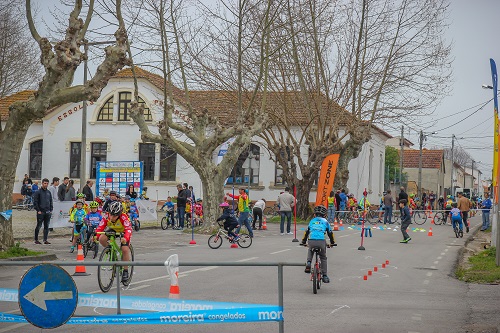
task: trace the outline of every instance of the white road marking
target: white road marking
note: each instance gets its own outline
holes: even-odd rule
[[[443,258],[440,256],[438,256],[437,259],[440,260]]]
[[[252,257],[250,258],[242,259],[235,262],[243,262],[250,261],[256,259],[258,259],[258,257]]]
[[[428,291],[426,289],[422,289],[418,291],[421,293],[425,293]]]
[[[359,279],[363,277],[361,276],[349,276],[345,277],[339,278],[339,282],[340,281],[344,279],[353,278],[357,278]]]
[[[411,319],[414,320],[418,321],[422,320],[422,318],[418,316],[412,316]]]
[[[270,253],[271,254],[275,254],[285,252],[290,250],[292,249],[286,249],[282,250]]]
[[[443,252],[439,255],[443,256],[447,253]]]
[[[430,268],[435,269],[437,268],[434,266],[430,266]],[[439,262],[434,262],[437,264]]]
[[[345,305],[339,306],[341,305],[335,305],[335,306],[339,307],[331,311],[333,312],[329,313],[332,314],[339,310],[343,308],[351,308],[347,305]]]
[[[429,284],[429,280],[424,280],[423,283],[424,285],[428,285]]]
[[[449,250],[449,249],[448,248],[443,251],[446,252]]]
[[[427,275],[429,277],[430,277],[434,274],[431,272],[427,272],[426,276]]]
[[[432,263],[437,264],[439,263],[439,261],[435,261]]]
[[[145,284],[147,285],[138,286],[134,288],[130,288],[127,290],[138,290],[143,289],[151,286],[149,285]]]

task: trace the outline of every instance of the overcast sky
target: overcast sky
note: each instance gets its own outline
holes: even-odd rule
[[[478,111],[480,106],[492,98],[493,94],[492,90],[481,89],[482,84],[492,85],[489,59],[493,57],[500,69],[500,0],[450,0],[449,21],[450,25],[446,38],[453,43],[453,80],[450,84],[450,93],[436,109],[434,114],[431,118],[422,120],[423,125],[415,124],[405,124],[405,136],[415,144],[414,148],[418,150],[418,132],[421,128],[426,133],[437,131],[437,135],[429,135],[424,147],[428,148],[443,147],[450,147],[452,133],[457,137],[455,146],[464,148],[473,158],[484,174],[484,178],[489,178],[491,174],[493,155],[493,101]],[[58,0],[38,0],[37,2],[43,4],[41,14],[47,18],[49,8],[59,2]],[[393,136],[399,136],[401,124],[394,123],[391,127],[383,128]],[[83,81],[80,74],[84,70],[78,70],[76,79],[76,83]],[[44,33],[41,27],[40,32]]]

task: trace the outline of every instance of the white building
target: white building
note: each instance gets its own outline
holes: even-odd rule
[[[128,114],[134,87],[130,69],[125,69],[112,78],[104,89],[98,101],[87,104],[87,143],[85,149],[87,156],[86,179],[96,178],[96,161],[144,161],[144,186],[148,186],[148,194],[151,199],[164,199],[169,195],[177,195],[175,185],[181,182],[186,182],[193,186],[198,197],[202,194],[201,182],[195,171],[182,157],[166,147],[141,141],[139,130]],[[81,140],[81,113],[83,109],[83,102],[59,107],[48,112],[42,121],[35,123],[29,128],[17,168],[14,192],[20,192],[21,181],[27,172],[33,179],[50,178],[56,176],[60,178],[67,176],[75,180],[75,188],[79,189]],[[370,202],[377,203],[384,188],[385,141],[392,136],[377,128],[373,128],[371,140],[364,145],[359,156],[349,163],[350,178],[348,184],[348,190],[358,198],[367,187]],[[228,179],[228,188],[232,187],[231,183],[235,180],[237,187],[248,186],[248,171],[251,163],[252,177],[250,191],[252,200],[261,197],[273,202],[286,185],[281,183],[280,170],[271,159],[267,150],[263,148],[260,140],[256,138],[251,150],[256,157],[250,161],[247,157],[248,152],[244,153],[243,159],[237,175]],[[139,101],[145,105],[145,116],[150,122],[150,128],[156,133],[156,125],[163,115],[162,101],[163,97],[163,79],[159,76],[143,70],[139,70]],[[27,92],[7,97],[0,104],[2,118],[9,114],[5,107],[7,101],[28,97]],[[315,201],[315,193],[311,193],[309,201]]]

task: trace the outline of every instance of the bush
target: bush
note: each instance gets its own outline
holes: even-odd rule
[[[46,252],[43,252],[33,251],[26,248],[20,246],[20,242],[17,242],[14,246],[10,248],[6,251],[1,251],[0,254],[0,259],[4,259],[14,257],[19,257],[37,255],[45,253]]]

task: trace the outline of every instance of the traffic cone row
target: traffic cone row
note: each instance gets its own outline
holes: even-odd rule
[[[368,280],[368,276],[372,276],[372,270],[368,270],[367,275],[365,275],[363,276],[363,280]],[[385,262],[381,264],[381,268],[386,268],[386,264],[387,265],[389,264],[389,260],[386,260]],[[378,266],[374,266],[373,271],[373,272],[377,272],[378,270]]]
[[[75,268],[75,274],[74,272],[73,276],[87,276],[91,274],[89,273],[87,273],[84,265],[77,265]],[[84,258],[83,249],[81,244],[78,245],[77,256],[77,262],[81,262],[82,263],[84,262]]]

